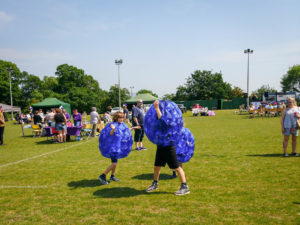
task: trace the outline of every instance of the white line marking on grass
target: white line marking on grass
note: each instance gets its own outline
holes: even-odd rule
[[[49,152],[39,155],[28,158],[18,161],[14,162],[1,165],[0,164],[0,168],[12,165],[18,164],[22,162],[37,158],[47,155],[58,152],[64,150],[77,146],[78,146],[84,143],[88,142],[89,141],[84,141],[86,142],[83,142],[73,145],[63,148],[53,151]]]
[[[48,187],[44,185],[40,186],[36,185],[38,186],[14,186],[10,185],[9,187],[9,185],[5,186],[6,185],[0,185],[0,189],[16,188],[24,188],[22,189],[26,188],[24,189],[37,188],[46,188]]]

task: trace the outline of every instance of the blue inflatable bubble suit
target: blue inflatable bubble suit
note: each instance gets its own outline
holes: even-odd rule
[[[189,161],[193,155],[194,153],[194,149],[195,145],[194,141],[194,137],[190,130],[186,128],[182,128],[181,132],[179,133],[178,138],[175,144],[176,151],[177,155],[178,162],[180,163],[184,163]]]
[[[167,146],[174,145],[175,141],[183,126],[183,122],[182,115],[181,111],[175,103],[170,101],[164,100],[159,100],[159,107],[161,111],[162,115],[161,119],[158,119],[156,111],[153,103],[150,108],[147,112],[145,116],[144,123],[144,130],[149,140],[155,144],[163,146]]]
[[[127,157],[131,151],[133,142],[131,132],[127,125],[123,123],[113,122],[108,124],[107,124],[103,130],[101,132],[99,139],[99,148],[101,153],[104,157],[118,159]],[[115,127],[114,135],[110,135],[111,130],[112,130],[110,126],[112,123]]]

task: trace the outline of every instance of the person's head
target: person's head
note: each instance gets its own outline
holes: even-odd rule
[[[0,112],[3,112],[3,109],[1,105],[0,108]]]
[[[127,109],[127,105],[124,105],[123,108],[126,109]]]
[[[92,107],[91,109],[92,111],[96,111],[96,107]]]
[[[56,111],[57,114],[61,113],[61,109],[57,108]]]
[[[55,108],[52,108],[51,110],[54,114],[56,112]]]
[[[64,109],[63,108],[63,113],[66,114],[68,112]]]
[[[122,123],[125,116],[124,115],[122,112],[117,112],[113,114],[113,121],[116,122]]]
[[[137,102],[137,107],[142,107],[143,103],[142,99],[138,99]]]
[[[291,97],[290,97],[288,98],[287,99],[287,104],[289,108],[291,108],[295,106],[297,106],[295,99]]]
[[[41,109],[39,109],[39,112],[42,113],[44,111]]]
[[[73,112],[73,114],[77,115],[78,114],[78,110],[76,109],[74,109]]]
[[[36,115],[40,112],[36,110],[35,112],[35,116]]]

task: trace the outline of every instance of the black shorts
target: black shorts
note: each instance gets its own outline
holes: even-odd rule
[[[141,128],[139,129],[135,129],[134,142],[142,142],[144,135],[144,127],[141,125],[140,124]]]
[[[112,158],[111,159],[112,164],[113,163],[117,163],[118,161],[118,159]]]
[[[164,167],[165,167],[166,163],[167,163],[170,169],[175,169],[179,167],[179,165],[177,157],[176,150],[174,145],[170,146],[161,146],[157,145],[157,149],[155,161],[155,166]]]

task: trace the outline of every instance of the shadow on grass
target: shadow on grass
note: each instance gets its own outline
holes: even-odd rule
[[[82,187],[93,187],[100,186],[101,184],[99,180],[98,179],[94,179],[92,180],[87,180],[73,181],[68,183],[68,186],[73,188],[74,189]]]
[[[300,202],[295,202],[294,200],[293,204],[295,204],[300,205]]]
[[[147,180],[153,180],[153,173],[149,173],[147,174],[143,174],[137,175],[131,178],[134,178],[132,179]],[[171,179],[171,172],[170,170],[170,175],[166,174],[160,174],[159,179],[160,180],[166,180]]]
[[[44,140],[36,142],[37,145],[41,145],[52,144],[57,144],[59,143],[54,143],[52,139],[47,139],[49,140]],[[74,143],[79,141],[73,140],[68,140],[67,143]]]
[[[254,155],[247,155],[245,156],[258,157],[283,157],[283,154],[258,154]]]
[[[161,192],[157,191],[149,193],[144,190],[137,190],[133,188],[127,187],[116,187],[112,188],[107,188],[100,190],[94,192],[93,195],[98,197],[107,198],[114,198],[131,197],[141,195],[160,194],[171,194],[168,192]]]

